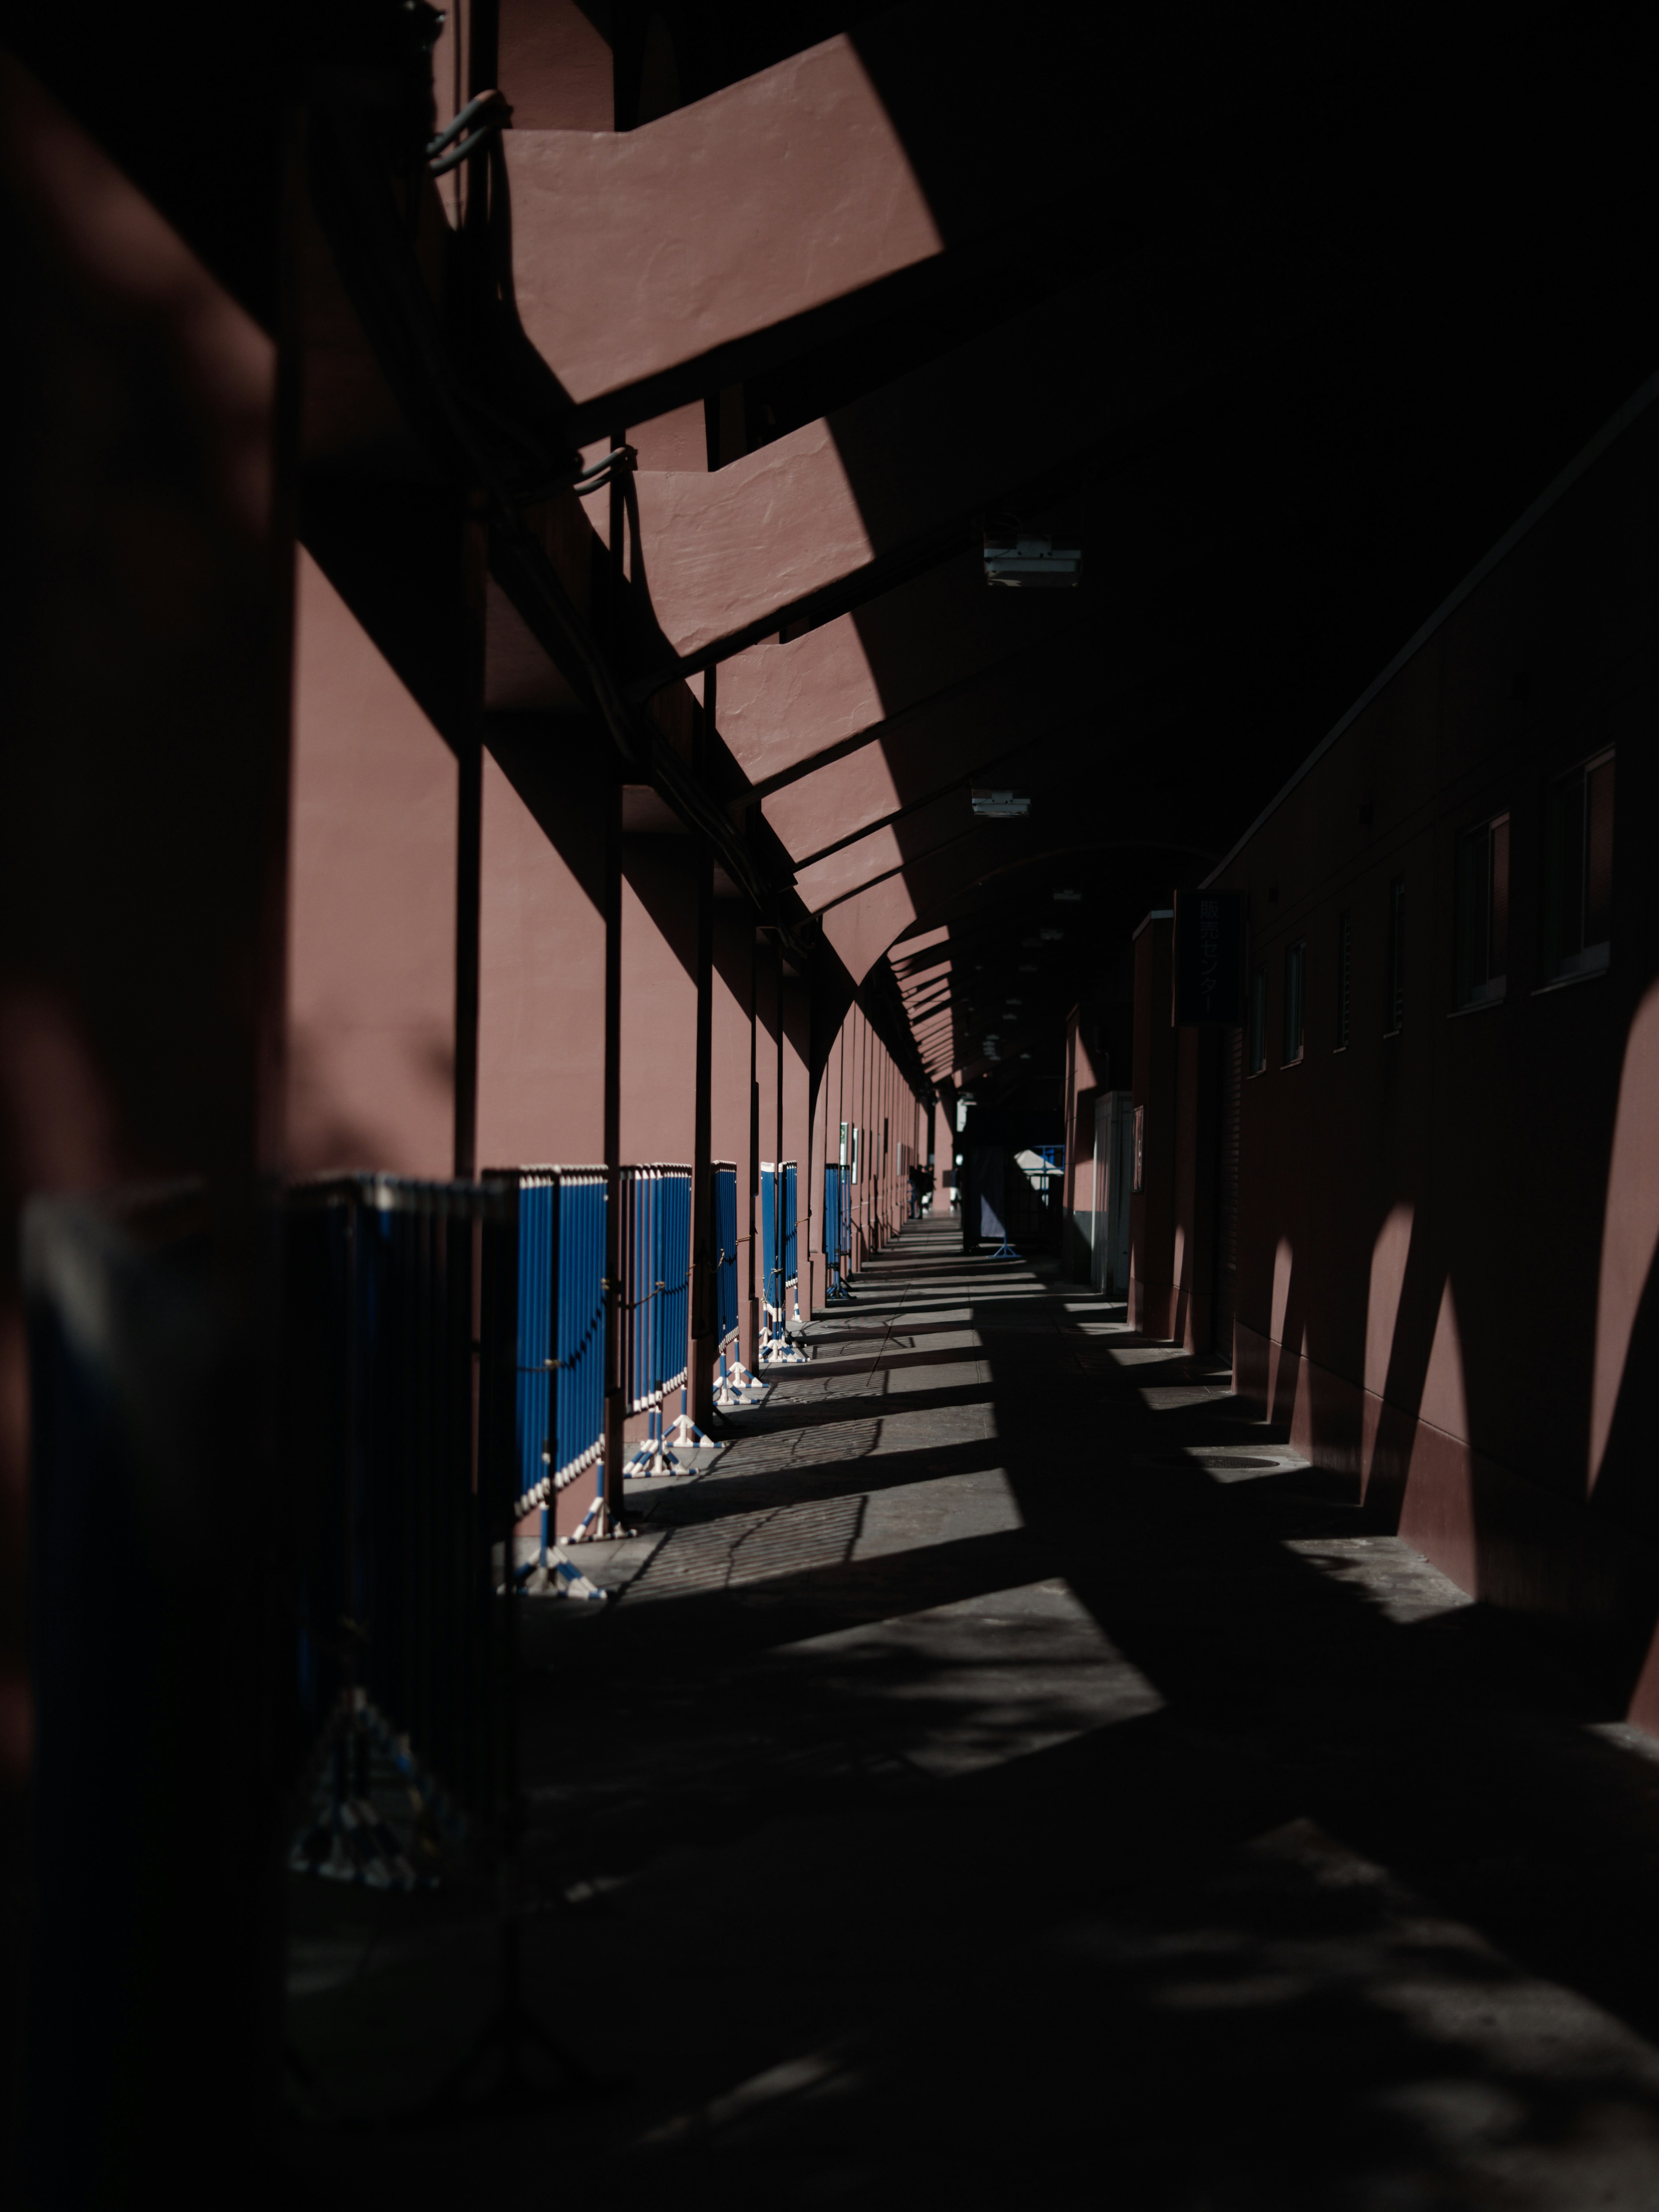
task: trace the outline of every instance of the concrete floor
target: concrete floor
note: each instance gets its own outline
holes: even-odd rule
[[[597,2085],[514,2114],[407,2118],[468,2045],[495,1988],[493,1921],[464,1881],[417,1901],[294,1883],[289,2033],[318,2087],[296,2097],[284,2148],[295,2203],[453,2202],[483,2185],[571,2191],[632,2207],[714,2197],[777,2206],[1079,2202],[1178,2212],[1330,2208],[1659,2207],[1659,1747],[1619,1724],[1613,1658],[1474,1604],[1231,1405],[1224,1373],[1133,1336],[1116,1308],[1028,1267],[964,1260],[950,1220],[916,1224],[858,1279],[856,1303],[812,1328],[813,1364],[785,1375],[707,1474],[629,1488],[644,1536],[588,1554],[611,1604],[524,1603],[526,1973],[533,2008]]]

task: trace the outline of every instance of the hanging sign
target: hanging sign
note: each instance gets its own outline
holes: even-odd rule
[[[1176,1025],[1214,1024],[1236,1025],[1242,1024],[1245,934],[1245,893],[1235,890],[1199,890],[1176,893],[1173,955],[1173,1021]]]

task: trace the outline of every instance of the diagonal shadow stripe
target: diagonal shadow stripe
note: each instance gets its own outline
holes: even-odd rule
[[[866,1328],[829,1328],[822,1320],[815,1322],[807,1340],[815,1347],[828,1349],[856,1343],[884,1341],[896,1332],[893,1323]],[[896,1333],[908,1337],[955,1334],[972,1325],[968,1319],[903,1323]]]
[[[900,1350],[844,1360],[816,1358],[811,1364],[811,1375],[817,1378],[850,1376],[975,1362],[985,1358],[981,1346],[975,1345],[932,1349]],[[799,1381],[809,1379],[803,1374]]]
[[[767,1405],[753,1412],[726,1417],[726,1425],[734,1437],[743,1438],[791,1433],[801,1428],[826,1425],[839,1421],[868,1419],[875,1413],[910,1414],[985,1403],[991,1395],[988,1384],[978,1382],[891,1395],[879,1391],[852,1390],[846,1395],[817,1401],[797,1397]]]
[[[681,1674],[842,1628],[873,1623],[988,1593],[1022,1586],[1054,1571],[1051,1550],[1025,1529],[975,1536],[692,1595],[619,1603],[597,1619],[575,1620],[557,1605],[528,1607],[520,1632],[528,1698],[623,1675],[647,1674],[670,1663]]]
[[[989,1437],[897,1450],[884,1450],[877,1439],[867,1455],[811,1462],[789,1457],[770,1467],[728,1476],[715,1475],[656,1499],[636,1518],[647,1528],[708,1523],[765,1504],[783,1504],[855,1493],[868,1494],[971,1474],[994,1471],[1003,1466],[1006,1449],[996,1437]]]

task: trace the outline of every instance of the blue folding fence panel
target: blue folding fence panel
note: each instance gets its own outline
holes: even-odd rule
[[[627,1165],[621,1170],[623,1290],[622,1306],[623,1367],[626,1411],[631,1414],[646,1409],[657,1402],[652,1369],[650,1320],[654,1310],[654,1255],[653,1250],[654,1181],[653,1170]]]
[[[766,1307],[775,1314],[781,1311],[782,1287],[780,1273],[781,1256],[778,1247],[778,1216],[776,1173],[772,1163],[760,1164],[760,1221],[763,1294]]]
[[[513,1509],[516,1518],[544,1502],[550,1488],[552,1346],[556,1189],[545,1170],[526,1170],[520,1172],[518,1194],[517,1310],[514,1352],[516,1498]]]
[[[839,1236],[840,1196],[839,1168],[831,1163],[825,1169],[823,1218],[823,1236],[827,1274],[827,1295],[833,1298],[839,1290]]]
[[[657,1232],[655,1241],[655,1280],[657,1293],[657,1331],[656,1376],[659,1393],[680,1386],[688,1375],[690,1231],[690,1169],[671,1165],[658,1169]]]
[[[622,1169],[623,1285],[623,1358],[627,1410],[631,1413],[657,1408],[667,1389],[677,1387],[687,1376],[690,1278],[690,1170],[682,1165],[640,1164]]]
[[[603,1446],[606,1176],[604,1168],[549,1166],[492,1170],[492,1177],[514,1195],[504,1231],[505,1247],[495,1267],[484,1324],[495,1377],[511,1372],[511,1419],[497,1389],[490,1397],[501,1429],[493,1455],[514,1518],[521,1517],[599,1459]]]
[[[559,1170],[556,1255],[557,1294],[554,1335],[556,1369],[555,1419],[551,1459],[553,1487],[561,1488],[600,1457],[604,1438],[605,1268],[608,1204],[606,1174],[602,1168]]]
[[[474,1224],[490,1231],[504,1194],[487,1186],[369,1176],[296,1186],[288,1194],[284,1261],[284,1454],[292,1487],[302,1621],[299,1674],[302,1733],[314,1739],[345,1691],[363,1698],[416,1770],[474,1812],[489,1804],[495,1746],[491,1703],[499,1656],[491,1617],[490,1544],[503,1534],[505,1516],[475,1466],[472,1443]]]
[[[824,1246],[828,1275],[828,1294],[832,1299],[848,1296],[847,1278],[850,1260],[850,1221],[849,1170],[845,1165],[830,1164],[825,1173]]]
[[[764,1302],[771,1313],[781,1323],[784,1315],[786,1284],[798,1280],[798,1170],[796,1162],[775,1164],[763,1162],[760,1167],[760,1236]]]
[[[716,1163],[713,1169],[715,1250],[715,1274],[716,1343],[723,1347],[738,1328],[737,1202],[737,1170],[733,1164]]]

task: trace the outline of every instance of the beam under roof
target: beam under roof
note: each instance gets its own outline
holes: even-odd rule
[[[636,696],[732,655],[788,623],[845,611],[957,550],[988,503],[1052,497],[1139,452],[1158,423],[1177,426],[1200,390],[1219,384],[1311,328],[1311,309],[1299,299],[1281,313],[1267,278],[1206,249],[1179,273],[1146,268],[1079,285],[835,413],[765,445],[712,474],[642,472],[629,481],[635,584],[649,605],[651,633],[629,687]],[[1116,345],[1105,371],[1098,350],[1102,330],[1135,331],[1138,343]]]
[[[1217,22],[1195,41],[1174,21],[1103,13],[1076,0],[999,19],[994,38],[963,37],[958,11],[931,1],[891,9],[641,127],[615,132],[509,130],[502,139],[514,213],[512,283],[523,325],[568,396],[569,433],[578,442],[645,421],[905,307],[944,283],[988,276],[1001,258],[1020,263],[1080,200],[1090,228],[1109,230],[1149,167],[1164,179],[1154,204],[1207,162],[1237,176],[1237,152],[1306,105],[1316,75],[1333,67],[1313,35],[1251,19],[1248,34]]]

